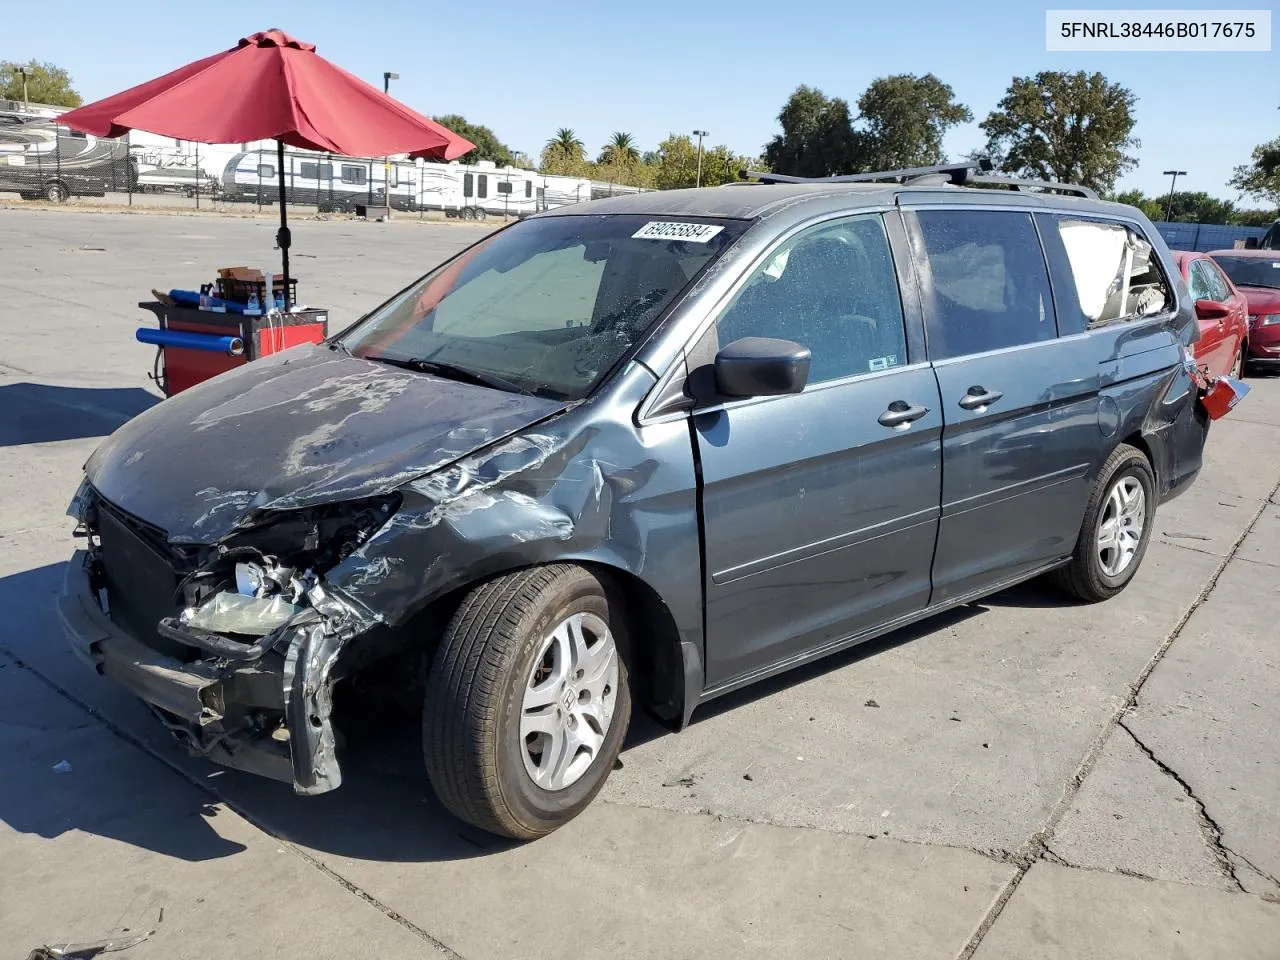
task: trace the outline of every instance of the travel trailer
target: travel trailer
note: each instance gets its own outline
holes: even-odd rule
[[[330,154],[289,150],[284,155],[286,196],[289,202],[315,205],[323,212],[351,212],[359,205],[380,206],[384,203],[386,172],[384,158],[346,157]],[[261,149],[237,153],[227,162],[221,181],[222,200],[276,204],[279,200],[279,181],[278,156],[275,150]],[[391,205],[393,209],[413,211],[418,208],[417,164],[396,159],[391,164]]]
[[[543,210],[612,195],[639,192],[638,188],[573,177],[547,175],[516,167],[499,167],[491,161],[436,163],[400,159],[391,161],[392,209],[441,211],[450,217],[480,221],[488,216],[521,217]],[[385,158],[350,157],[296,150],[285,151],[286,194],[291,202],[316,205],[322,212],[352,212],[359,206],[382,206],[386,164]],[[226,165],[220,186],[222,199],[270,204],[278,202],[279,181],[276,150],[264,149],[238,152]]]
[[[138,192],[147,193],[177,192],[189,197],[196,194],[215,195],[222,191],[217,177],[210,175],[204,167],[198,166],[193,155],[173,149],[165,151],[156,149],[148,150],[133,147],[132,154],[137,172],[135,188]]]
[[[0,104],[0,192],[15,192],[25,199],[41,199],[61,203],[74,196],[102,196],[109,191],[127,191],[136,175],[125,141],[103,139],[77,132],[57,123],[55,111],[28,111],[20,105],[3,100]]]

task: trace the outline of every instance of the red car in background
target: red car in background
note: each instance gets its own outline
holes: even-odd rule
[[[1243,376],[1249,339],[1248,316],[1249,310],[1246,296],[1238,290],[1221,267],[1209,254],[1184,251],[1172,251],[1175,262],[1191,293],[1200,327],[1200,338],[1194,347],[1195,359],[1213,376],[1232,375]]]
[[[1226,274],[1247,299],[1249,320],[1248,343],[1248,363],[1273,367],[1280,365],[1280,250],[1254,249],[1212,251],[1209,255]]]

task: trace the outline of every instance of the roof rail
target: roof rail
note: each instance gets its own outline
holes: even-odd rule
[[[1009,186],[1016,191],[1023,192],[1048,191],[1073,195],[1095,200],[1099,199],[1098,194],[1091,188],[1081,185],[1058,182],[998,177],[973,177],[969,182],[980,185]]]
[[[872,182],[888,180],[906,180],[912,178],[939,174],[948,176],[947,182],[958,184],[967,183],[972,173],[990,171],[994,166],[988,158],[961,163],[944,164],[884,171],[824,177],[802,177],[744,170],[741,174],[744,179],[752,178],[764,183],[843,183]]]
[[[867,183],[883,181],[898,181],[904,184],[931,185],[935,184],[1001,186],[1010,187],[1017,191],[1046,191],[1063,193],[1098,200],[1096,192],[1082,185],[984,175],[993,170],[993,163],[988,157],[973,161],[846,175],[823,177],[804,177],[745,170],[740,171],[741,180],[753,179],[761,183],[788,184],[819,183]]]

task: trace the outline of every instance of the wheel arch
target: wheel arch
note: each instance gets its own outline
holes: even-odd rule
[[[379,641],[354,644],[361,649],[347,652],[357,662],[369,663],[398,652],[410,651],[424,655],[428,665],[439,641],[455,612],[467,595],[487,582],[544,566],[573,565],[588,570],[600,580],[612,602],[616,599],[624,615],[628,640],[628,669],[631,674],[634,699],[669,729],[678,730],[686,726],[703,688],[703,671],[700,652],[695,644],[682,638],[674,615],[656,589],[633,571],[599,558],[566,556],[535,563],[519,564],[471,578],[426,603]]]

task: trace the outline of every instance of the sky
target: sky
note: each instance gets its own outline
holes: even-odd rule
[[[1177,187],[1237,200],[1225,181],[1256,145],[1280,135],[1279,52],[1209,53],[1050,53],[1045,51],[1045,6],[996,0],[965,5],[939,0],[866,4],[812,0],[803,4],[746,0],[717,4],[665,0],[611,5],[563,0],[438,4],[405,0],[182,3],[166,4],[163,16],[135,17],[127,4],[63,0],[56,30],[42,4],[12,4],[0,29],[0,60],[48,60],[68,69],[86,102],[109,95],[234,44],[241,35],[275,26],[316,45],[319,53],[380,87],[384,70],[399,73],[391,94],[427,115],[457,113],[492,128],[509,147],[536,156],[558,127],[571,127],[594,155],[615,130],[630,131],[644,150],[673,132],[710,131],[709,141],[755,157],[778,131],[777,113],[796,85],[807,84],[854,103],[872,79],[890,74],[931,72],[947,82],[974,114],[976,122],[951,130],[944,145],[957,158],[986,142],[976,124],[999,103],[1012,78],[1049,70],[1097,70],[1137,95],[1138,166],[1119,182],[1159,196],[1170,188],[1164,169],[1186,170]],[[1220,8],[1267,7],[1263,3],[1238,0]],[[1206,0],[1175,8],[1213,8]]]

